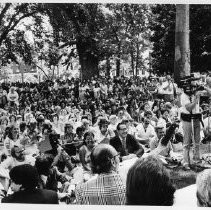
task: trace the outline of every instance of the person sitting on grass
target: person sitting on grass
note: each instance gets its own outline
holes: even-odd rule
[[[24,165],[15,166],[10,172],[9,174],[11,179],[11,189],[14,193],[3,198],[1,202],[4,203],[22,203],[41,204],[58,204],[58,194],[55,192],[50,190],[42,189],[37,189],[38,183],[38,174],[36,168],[28,164],[24,164]]]

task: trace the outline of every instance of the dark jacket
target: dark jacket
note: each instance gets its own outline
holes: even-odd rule
[[[38,204],[58,204],[58,194],[55,192],[50,190],[40,189],[35,189],[31,190],[25,190],[16,192],[10,195],[3,198],[1,202],[4,203],[19,203]]]
[[[144,151],[142,147],[135,138],[135,137],[129,134],[127,134],[126,141],[126,149],[124,148],[120,139],[118,135],[110,139],[110,145],[112,145],[116,150],[116,151],[120,153],[120,156],[123,156],[133,153],[137,154],[135,153],[140,149],[142,150],[142,154],[138,154],[136,155],[140,156],[142,155]]]

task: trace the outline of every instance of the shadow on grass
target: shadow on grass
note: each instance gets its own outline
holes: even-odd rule
[[[196,176],[198,171],[192,170],[186,171],[181,168],[183,167],[179,167],[172,169],[167,169],[169,170],[170,176],[174,185],[175,185],[176,189],[180,189],[190,185],[195,184],[196,180]]]

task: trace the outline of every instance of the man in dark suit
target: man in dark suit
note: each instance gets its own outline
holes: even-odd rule
[[[10,195],[3,198],[1,202],[4,203],[21,203],[40,204],[58,204],[58,193],[50,190],[41,189],[37,189],[38,181],[38,173],[35,167],[32,166],[28,164],[23,164],[25,165],[21,165],[13,167],[9,173],[10,174],[11,182],[11,189],[14,193]]]
[[[126,124],[121,122],[117,126],[117,131],[118,135],[110,139],[110,145],[112,145],[120,154],[121,159],[124,160],[130,159],[136,157],[136,156],[140,157],[143,155],[144,151],[143,147],[141,146],[135,138],[135,137],[129,134],[128,135]]]

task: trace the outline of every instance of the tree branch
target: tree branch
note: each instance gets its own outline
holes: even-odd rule
[[[6,3],[5,6],[0,14],[0,26],[1,24],[1,23],[3,19],[5,14],[11,5],[11,3]]]
[[[10,21],[10,23],[6,28],[0,37],[0,45],[1,45],[4,39],[5,39],[9,32],[13,30],[21,20],[27,17],[33,16],[32,15],[37,13],[37,11],[33,11],[35,12],[28,13],[22,16],[17,20],[16,20],[12,26],[11,27],[12,21]],[[12,15],[14,16],[12,17],[14,21],[14,18],[17,14],[16,15]]]
[[[49,77],[41,67],[36,64],[36,63],[32,61],[33,64],[43,72],[48,79],[49,79]]]
[[[59,49],[64,48],[64,47],[73,45],[77,43],[77,41],[76,40],[73,40],[69,41],[64,44],[60,46],[59,45]]]

